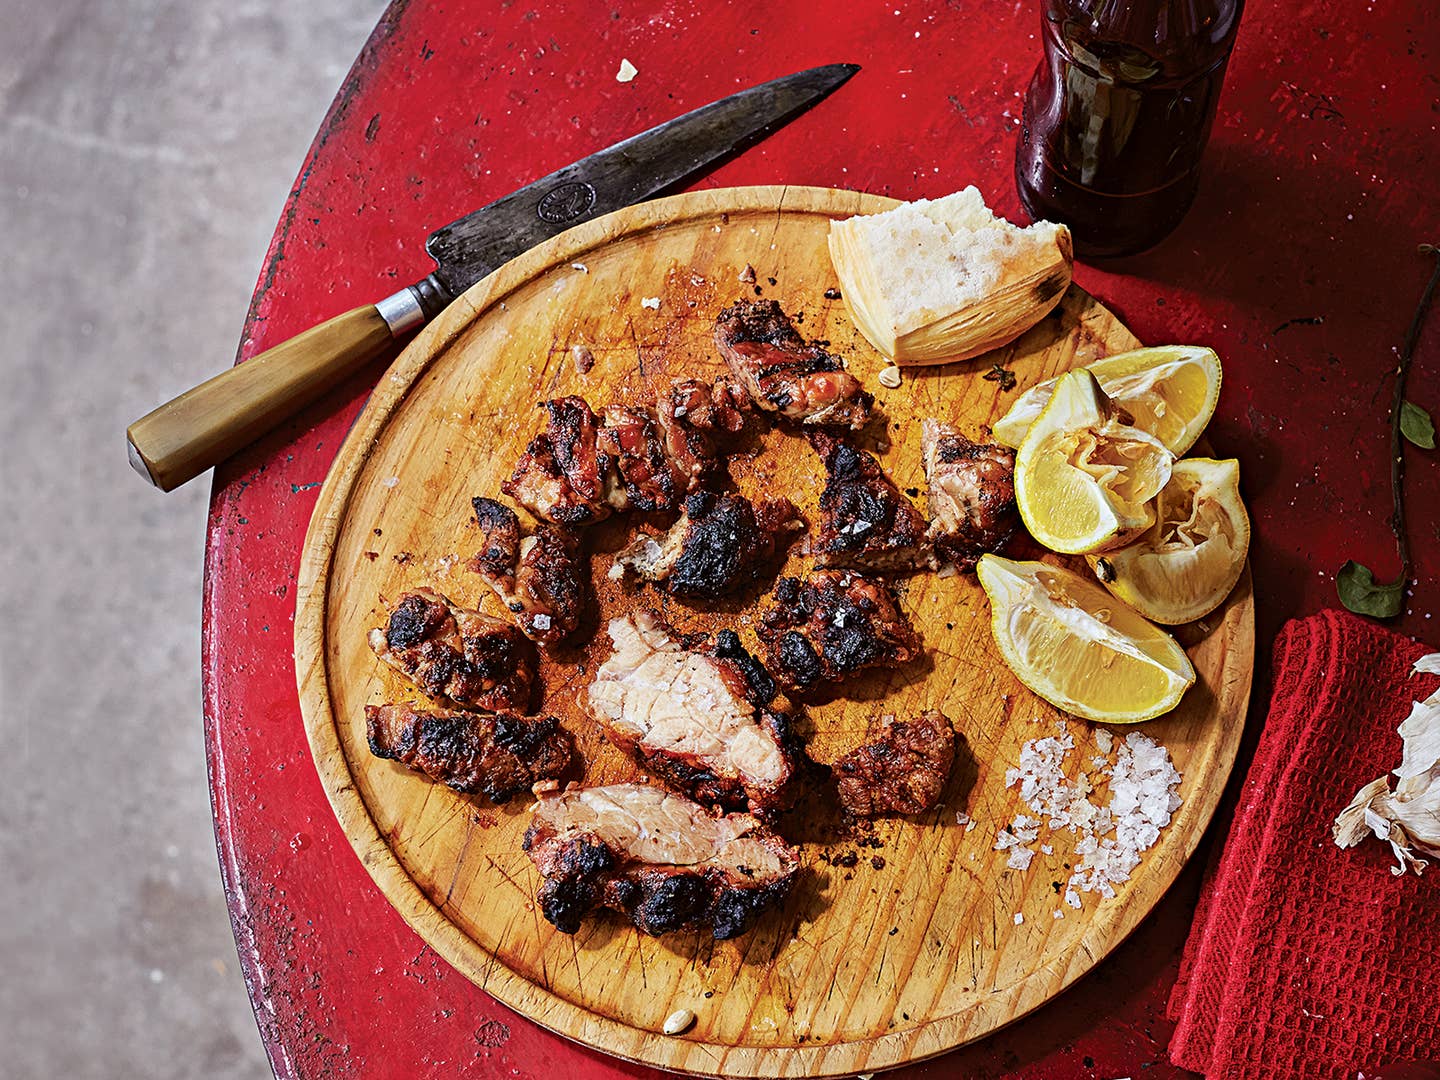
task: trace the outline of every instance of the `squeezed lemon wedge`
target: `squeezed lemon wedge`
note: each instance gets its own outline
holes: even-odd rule
[[[1194,444],[1214,414],[1218,401],[1222,374],[1219,358],[1212,349],[1190,346],[1165,346],[1140,349],[1106,358],[1087,366],[1107,395],[1133,417],[1133,425],[1157,437],[1176,457],[1184,454]],[[1027,432],[1051,398],[1059,380],[1058,376],[1026,390],[993,429],[995,438],[1006,445],[1019,448]]]
[[[1171,636],[1079,574],[1040,562],[1019,562],[986,553],[976,570],[991,604],[993,636],[1008,665],[1026,687],[1056,707],[1083,718],[1106,723],[1133,723],[1151,719],[1174,708],[1197,677],[1186,652]]]
[[[1203,617],[1222,603],[1238,581],[1245,565],[1250,537],[1250,523],[1239,492],[1239,461],[1196,458],[1175,462],[1170,479],[1156,500],[1156,523],[1134,543],[1102,556],[1089,556],[1090,565],[1110,592],[1151,620],[1171,626]]]
[[[1050,399],[1025,436],[1016,456],[1015,495],[1021,517],[1033,537],[1047,548],[1062,553],[1087,554],[1124,546],[1155,524],[1151,502],[1170,479],[1173,455],[1155,436],[1129,425],[1089,371],[1082,369],[1061,376]]]

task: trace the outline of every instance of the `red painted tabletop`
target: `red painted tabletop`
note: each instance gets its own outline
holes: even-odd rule
[[[422,242],[430,230],[577,157],[744,86],[813,65],[850,60],[865,69],[831,98],[696,186],[786,183],[856,188],[905,198],[940,195],[974,182],[1003,215],[1022,218],[1011,174],[1021,95],[1038,58],[1039,2],[859,2],[821,7],[793,0],[440,3],[416,0],[391,6],[343,85],[300,171],[258,283],[240,357],[255,354],[339,311],[380,298],[431,270]],[[1076,265],[1075,280],[1115,310],[1146,343],[1209,343],[1225,361],[1224,391],[1209,437],[1218,451],[1239,457],[1251,514],[1260,653],[1248,741],[1265,716],[1269,644],[1282,621],[1335,603],[1333,573],[1352,556],[1389,578],[1398,568],[1389,531],[1388,400],[1398,350],[1430,266],[1416,244],[1440,239],[1435,204],[1440,87],[1436,23],[1410,4],[1251,2],[1243,18],[1195,207],[1175,234],[1153,253],[1100,267]],[[651,1072],[572,1045],[497,1004],[428,950],[374,887],[334,820],[311,762],[297,702],[292,656],[293,592],[299,552],[318,486],[381,369],[374,368],[220,470],[215,477],[208,540],[204,616],[205,719],[218,848],[238,949],[263,1038],[278,1076],[634,1077]],[[903,1071],[905,1076],[1170,1077],[1164,1004],[1190,922],[1206,847],[1131,940],[1071,990],[1019,1023],[973,1046]],[[1430,616],[1440,598],[1440,485],[1434,454],[1410,448],[1407,487],[1418,583],[1399,628],[1437,642]],[[1420,340],[1410,397],[1440,410],[1440,316]],[[629,84],[614,78],[623,57],[640,72]]]

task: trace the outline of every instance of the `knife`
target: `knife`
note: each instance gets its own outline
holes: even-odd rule
[[[131,424],[127,431],[130,464],[160,490],[170,491],[264,435],[381,354],[393,342],[434,317],[465,290],[525,250],[581,222],[655,196],[770,133],[831,93],[860,69],[857,65],[833,64],[792,74],[725,97],[570,164],[435,231],[425,243],[438,268],[424,279],[374,304],[354,308],[202,383]]]

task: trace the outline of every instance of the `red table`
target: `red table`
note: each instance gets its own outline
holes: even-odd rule
[[[825,8],[790,1],[453,4],[398,0],[385,15],[342,87],[299,174],[260,278],[240,354],[246,358],[341,310],[382,297],[430,270],[421,242],[430,229],[581,155],[743,86],[811,65],[853,60],[865,69],[831,99],[704,180],[703,186],[789,182],[863,189],[903,197],[937,196],[974,181],[1002,214],[1019,214],[1010,171],[1021,95],[1038,56],[1038,4],[867,2]],[[1145,342],[1206,342],[1221,352],[1227,376],[1211,442],[1239,458],[1255,525],[1253,554],[1261,646],[1251,730],[1264,716],[1267,644],[1282,621],[1334,602],[1333,572],[1351,556],[1393,577],[1387,439],[1388,375],[1429,267],[1415,245],[1440,239],[1436,218],[1437,32],[1416,6],[1298,3],[1253,2],[1241,26],[1197,204],[1177,233],[1155,252],[1101,269],[1077,266],[1075,279],[1116,310]],[[296,698],[291,648],[295,569],[317,488],[379,369],[369,372],[218,472],[212,497],[204,606],[205,717],[218,849],[242,967],[277,1076],[637,1076],[650,1072],[571,1045],[507,1010],[448,968],[401,921],[371,882],[335,823],[310,761]],[[1038,1013],[977,1045],[906,1071],[907,1076],[1170,1077],[1164,1003],[1190,923],[1201,858],[1139,931],[1092,975]],[[1418,585],[1401,628],[1439,640],[1428,619],[1438,595],[1440,486],[1432,455],[1411,449],[1408,488]],[[1435,411],[1440,317],[1421,343],[1410,396]],[[640,69],[633,83],[615,81],[622,57]]]

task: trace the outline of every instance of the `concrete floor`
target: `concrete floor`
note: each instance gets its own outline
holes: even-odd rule
[[[147,488],[126,466],[123,435],[127,422],[230,362],[269,236],[306,148],[346,70],[385,6],[382,0],[0,0],[0,297],[0,459],[9,470],[8,539],[0,553],[0,887],[0,1071],[6,1078],[255,1078],[269,1075],[238,967],[219,881],[203,751],[198,658],[202,546],[208,478],[166,496]]]

